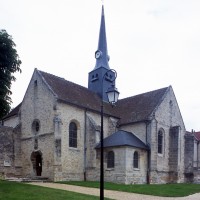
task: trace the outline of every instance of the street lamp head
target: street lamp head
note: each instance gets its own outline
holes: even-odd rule
[[[119,93],[117,89],[114,84],[109,88],[108,89],[106,93],[107,93],[109,103],[113,104],[111,105],[116,105],[114,104],[118,101]]]

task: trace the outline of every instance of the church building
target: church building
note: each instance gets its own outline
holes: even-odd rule
[[[114,106],[108,102],[108,98],[106,94],[109,88],[115,86],[115,71],[110,69],[108,55],[104,11],[104,7],[102,6],[101,19],[98,46],[97,52],[95,52],[96,64],[94,68],[88,75],[88,86],[87,88],[43,71],[35,69],[23,99],[21,103],[6,116],[3,119],[3,124],[0,128],[0,177],[26,177],[30,178],[45,177],[52,181],[83,180],[99,181],[100,177],[100,164],[101,108],[103,103],[104,161],[104,181],[111,182],[128,184],[163,183],[172,183],[188,182],[190,175],[186,176],[186,169],[189,162],[185,162],[185,157],[189,151],[185,144],[187,139],[185,127],[177,101],[172,87],[170,86],[130,97],[119,99]]]

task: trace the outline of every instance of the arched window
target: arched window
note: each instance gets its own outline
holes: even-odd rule
[[[32,131],[34,134],[38,134],[40,129],[40,121],[37,119],[35,119],[32,124]]]
[[[69,147],[72,147],[77,148],[77,125],[73,122],[71,122],[69,126]]]
[[[109,151],[107,155],[107,168],[114,168],[115,163],[114,152],[113,151]]]
[[[139,168],[139,155],[137,151],[135,151],[133,157],[133,167],[135,168]]]
[[[163,132],[160,130],[159,129],[158,136],[158,153],[161,154],[163,153]]]

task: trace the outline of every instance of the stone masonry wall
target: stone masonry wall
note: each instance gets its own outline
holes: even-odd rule
[[[100,142],[100,115],[90,112],[87,111],[86,126],[86,176],[87,180],[99,180],[100,174],[100,149],[95,149],[96,145]],[[109,149],[105,149],[104,152],[104,168],[105,180],[110,181],[117,182],[121,182],[125,183],[126,179],[125,180],[126,173],[125,175],[125,170],[124,161],[125,163],[124,152],[120,149],[114,149],[115,153],[116,161],[116,167],[113,169],[107,169],[107,164],[106,159],[107,159],[106,155]],[[104,116],[104,138],[108,137],[110,135],[116,131],[117,131],[116,124],[117,120],[116,119]],[[122,166],[118,165],[122,164]],[[123,162],[121,161],[124,160]]]
[[[170,87],[165,97],[156,111],[154,115],[152,115],[151,132],[149,132],[151,140],[151,183],[165,183],[169,182],[169,180],[173,182],[170,177],[171,177],[171,173],[169,163],[169,158],[170,154],[169,149],[170,143],[169,138],[170,127],[179,127],[178,139],[177,158],[177,182],[184,182],[184,149],[185,145],[184,142],[185,128],[179,108],[174,94],[172,88]],[[159,130],[163,130],[164,135],[163,136],[163,153],[158,155],[157,150],[157,136]]]
[[[178,146],[179,142],[179,127],[172,127],[169,132],[169,171],[176,172],[177,172],[178,168],[178,150],[179,144]]]
[[[84,151],[85,123],[85,111],[82,109],[72,106],[65,104],[60,103],[57,107],[57,114],[61,120],[62,122],[60,129],[61,127],[61,153],[62,177],[59,177],[63,180],[83,180],[84,178]],[[69,125],[71,122],[75,122],[77,126],[77,148],[69,147]]]
[[[143,122],[139,122],[141,123],[137,123],[130,125],[121,126],[120,129],[126,131],[134,133],[134,135],[138,137],[141,141],[146,144],[146,124]]]
[[[23,171],[23,177],[34,177],[36,176],[36,172],[33,167],[33,164],[31,159],[31,155],[36,152],[40,152],[41,153],[42,161],[42,177],[47,177],[51,180],[54,180],[53,165],[54,167],[54,150],[53,145],[54,137],[53,133],[49,133],[49,134],[38,135],[38,147],[36,150],[34,147],[34,137],[30,138],[22,138],[22,142],[21,140],[22,146],[22,151]]]
[[[194,152],[194,138],[193,134],[189,134],[188,132],[185,136],[185,181],[188,182],[193,182],[194,174],[194,170],[193,166],[194,156],[193,158]]]
[[[20,144],[19,135],[17,130],[15,131],[12,127],[8,127],[2,126],[0,128],[0,177],[4,178],[7,177],[17,177],[21,176],[21,164],[20,149],[21,145]]]
[[[126,159],[125,163],[126,167],[126,184],[146,184],[147,182],[147,151],[145,150],[140,149],[136,148],[126,147]],[[134,168],[133,165],[133,156],[135,151],[137,151],[139,154],[139,166],[138,168]]]
[[[16,116],[13,116],[7,119],[5,119],[3,123],[4,123],[4,126],[13,127],[13,128],[17,126],[19,123],[19,117],[15,115]]]
[[[37,70],[36,69],[30,82],[24,98],[21,107],[21,120],[22,146],[22,150],[23,176],[34,176],[36,175],[33,169],[33,165],[31,159],[32,153],[36,151],[41,152],[42,156],[42,176],[46,176],[53,179],[54,154],[54,124],[53,122],[55,114],[55,107],[56,103],[55,98],[53,94],[46,84],[42,79]],[[36,121],[36,119],[39,124],[39,129],[37,132],[33,122]]]

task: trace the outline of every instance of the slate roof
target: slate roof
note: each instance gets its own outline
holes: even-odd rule
[[[126,98],[119,100],[113,108],[109,103],[104,102],[104,114],[112,116],[119,118],[119,125],[133,123],[148,120],[148,118],[160,103],[162,100],[169,87],[165,87],[160,89],[145,93]],[[56,76],[36,69],[36,70],[40,75],[41,77],[51,90],[59,101],[65,103],[71,104],[85,109],[87,110],[91,110],[96,112],[100,112],[101,104],[101,99],[95,92],[91,91],[87,88],[66,80],[62,78]],[[5,119],[17,113],[21,104],[20,104],[3,119]]]
[[[118,131],[104,139],[104,148],[108,147],[112,147],[127,146],[135,147],[143,149],[149,149],[147,145],[141,141],[138,137],[136,137],[133,133],[121,130]],[[100,142],[96,147],[96,148],[100,148]]]
[[[164,88],[145,93],[130,97],[122,99],[117,102],[116,106],[111,107],[109,103],[104,103],[104,113],[113,116],[120,118],[120,124],[126,124],[140,121],[147,120],[149,116],[162,100],[163,97],[169,87]],[[87,88],[74,83],[68,81],[64,79],[51,74],[45,72],[39,71],[39,72],[56,95],[59,100],[64,102],[69,103],[99,112],[100,112],[101,98],[95,93]]]
[[[3,119],[4,120],[10,117],[17,115],[21,106],[21,103],[13,109],[10,113],[6,115]]]
[[[154,110],[161,102],[164,96],[168,89],[168,87],[166,87],[161,89],[160,89],[141,94],[134,96],[122,99],[118,101],[117,107],[119,107],[119,113],[118,113],[121,119],[120,122],[120,124],[126,124],[141,121],[148,120],[149,115],[151,115]]]
[[[66,80],[64,79],[48,73],[40,71],[38,71],[40,75],[41,74],[45,81],[50,87],[56,96],[58,100],[62,102],[67,103],[90,110],[100,112],[101,106],[101,98],[95,93],[87,88],[74,83]],[[113,110],[109,103],[104,103],[104,110],[105,114],[113,115]]]

